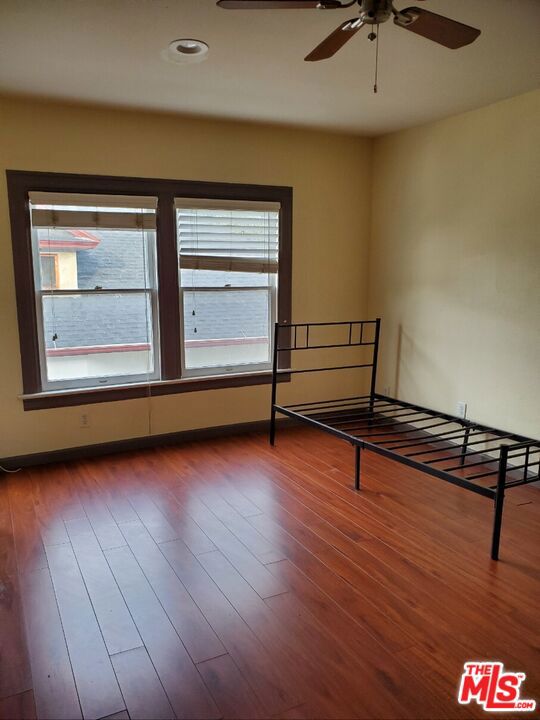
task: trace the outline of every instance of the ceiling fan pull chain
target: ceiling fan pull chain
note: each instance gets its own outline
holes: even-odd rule
[[[375,95],[378,91],[378,70],[379,48],[379,24],[377,24],[376,50],[375,67],[375,77],[374,86],[373,90]]]

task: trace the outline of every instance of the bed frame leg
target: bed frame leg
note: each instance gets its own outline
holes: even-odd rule
[[[275,441],[276,417],[277,380],[278,358],[279,324],[277,321],[274,326],[273,353],[272,376],[271,401],[271,413],[269,439],[270,445],[274,447]]]
[[[372,427],[374,415],[377,371],[378,358],[380,331],[381,319],[377,318],[375,322],[375,332],[373,346],[373,352],[371,370],[370,401],[368,406],[369,410],[369,414],[368,427]]]
[[[506,476],[508,455],[508,447],[502,446],[500,452],[499,470],[498,475],[497,488],[495,497],[494,520],[492,541],[491,556],[493,560],[499,560],[499,551],[501,530],[503,514]]]
[[[465,460],[467,452],[468,447],[468,443],[470,431],[470,427],[466,427],[464,435],[464,439],[461,448],[461,454],[460,463],[462,467],[465,463]]]
[[[269,441],[271,446],[275,446],[275,435],[276,417],[276,413],[274,409],[272,407],[271,414],[270,424]]]
[[[493,530],[491,556],[493,560],[499,560],[499,552],[501,528],[502,522],[504,499],[504,493],[499,495],[498,491],[495,500],[495,512]]]
[[[355,444],[355,489],[360,491],[360,475],[361,465],[360,446]]]

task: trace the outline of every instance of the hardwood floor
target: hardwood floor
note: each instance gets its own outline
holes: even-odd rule
[[[352,490],[353,452],[348,445],[316,431],[304,428],[279,432],[274,450],[262,435],[251,435],[31,469],[0,478],[0,718],[127,718],[136,719],[163,718],[467,718],[485,715],[480,706],[458,706],[456,693],[465,660],[499,659],[511,670],[527,672],[522,696],[540,700],[540,620],[540,489],[531,487],[508,491],[499,564],[489,559],[492,506],[488,500],[367,452],[363,454],[363,490]]]

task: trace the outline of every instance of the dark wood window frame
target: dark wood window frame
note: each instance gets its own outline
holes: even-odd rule
[[[12,238],[23,386],[23,403],[26,410],[85,404],[212,389],[271,383],[271,373],[267,372],[185,379],[181,379],[181,328],[178,293],[177,250],[174,197],[280,202],[279,247],[280,260],[277,316],[280,323],[291,323],[292,277],[292,208],[293,192],[291,187],[160,179],[34,172],[6,170]],[[161,381],[92,388],[43,392],[41,384],[29,202],[29,195],[31,191],[124,195],[150,195],[158,198],[156,224],[161,370]],[[282,368],[287,368],[291,358],[282,353]],[[285,372],[280,375],[280,381],[288,381],[291,377]]]

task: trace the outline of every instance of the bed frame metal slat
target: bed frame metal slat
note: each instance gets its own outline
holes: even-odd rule
[[[513,435],[504,435],[499,438],[485,439],[469,441],[468,446],[485,443],[495,442],[502,439],[509,438],[513,437]],[[446,448],[440,448],[429,450],[416,452],[414,455],[429,454],[435,452],[442,452]],[[478,428],[471,427],[470,429],[474,430],[478,435],[484,435],[486,434],[480,425]],[[426,442],[427,443],[417,442],[416,445],[429,443],[434,444],[434,442],[445,442],[445,439],[432,441],[429,437]],[[453,432],[463,432],[461,431],[450,431]],[[492,448],[493,451],[497,448]],[[476,438],[476,435],[472,436]]]
[[[423,460],[422,462],[428,465],[446,461],[457,458],[462,456],[461,450],[460,452],[452,455],[448,455],[442,458],[438,458],[431,460]],[[483,448],[483,449],[466,453],[467,458],[478,455],[484,454],[488,452],[494,452],[499,449],[498,448]],[[421,452],[417,454],[425,454],[437,452],[445,452],[444,448],[438,449],[426,451],[426,453]],[[481,441],[475,441],[478,443],[496,442],[494,438],[493,440]],[[476,443],[468,442],[469,446]],[[508,456],[511,457],[519,457],[517,456]]]
[[[515,466],[509,468],[510,471],[516,471],[521,469],[534,467],[540,465],[539,461],[535,463],[529,463],[528,466],[524,464],[523,465]],[[468,479],[477,479],[491,475],[497,473],[496,472],[488,472],[480,474],[473,475],[468,477]]]
[[[395,416],[400,418],[396,420],[392,417],[386,419],[376,417],[376,413],[368,413],[372,416],[367,418],[357,418],[363,420],[359,427],[365,426],[370,428],[375,427],[377,428],[382,427],[384,428],[396,425],[406,425],[412,422],[419,422],[433,419],[433,416],[404,421],[401,417],[410,417],[411,413],[406,414],[403,416]],[[335,424],[348,424],[348,422],[354,422],[354,420],[349,421],[341,421]],[[420,415],[420,412],[415,412],[414,415]]]
[[[335,425],[345,425],[360,421],[360,428],[363,424],[367,427],[385,427],[397,424],[403,424],[403,420],[397,420],[392,423],[393,417],[377,417],[378,412],[360,412],[355,415],[346,415],[341,411],[334,411],[333,413],[316,415],[317,419],[333,419]],[[415,412],[415,416],[421,413]],[[429,418],[421,418],[426,421]]]
[[[447,442],[464,437],[464,430],[462,428],[449,430],[439,433],[430,434],[422,439],[415,438],[411,443],[402,443],[402,440],[393,440],[384,441],[384,444],[395,443],[401,443],[393,447],[394,450],[418,446],[443,442]],[[409,454],[408,456],[427,454],[444,450],[444,448],[424,450]]]
[[[379,437],[391,435],[412,434],[416,432],[422,432],[433,427],[438,427],[450,424],[450,423],[454,421],[447,420],[443,420],[445,421],[436,423],[416,429],[410,429],[397,431],[378,433],[371,433],[363,435],[363,437]],[[425,420],[430,420],[435,418],[430,417]]]

